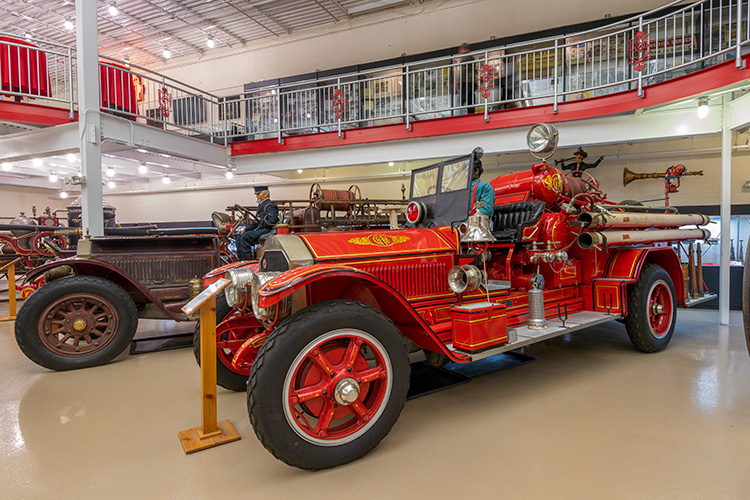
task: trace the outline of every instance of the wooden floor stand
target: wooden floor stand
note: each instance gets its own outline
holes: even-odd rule
[[[202,399],[201,410],[202,426],[178,432],[181,443],[186,454],[191,453],[242,439],[228,419],[217,423],[216,372],[217,367],[216,346],[216,294],[228,284],[229,280],[219,280],[208,287],[182,309],[189,317],[196,309],[200,309],[200,348],[201,370],[201,385]]]
[[[16,317],[16,295],[15,272],[15,264],[22,259],[19,257],[1,267],[0,272],[7,271],[8,288],[9,298],[9,316],[0,318],[0,322],[14,321]]]

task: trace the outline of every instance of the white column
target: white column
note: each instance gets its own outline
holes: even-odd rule
[[[731,207],[731,145],[732,131],[730,127],[729,104],[730,100],[729,96],[725,95],[722,107],[721,165],[721,195],[720,206],[721,228],[720,263],[720,275],[719,304],[720,324],[729,326],[730,300],[730,267],[729,263],[730,255],[730,229]]]
[[[97,236],[103,235],[103,215],[101,159],[101,126],[99,114],[100,93],[99,86],[97,10],[97,0],[76,0],[77,59],[79,130],[81,139],[81,151],[82,174],[86,179],[86,183],[82,186],[82,227],[84,235]]]

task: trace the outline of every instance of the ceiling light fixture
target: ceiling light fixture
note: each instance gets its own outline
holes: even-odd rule
[[[225,176],[227,180],[231,180],[232,179],[234,175],[232,171],[230,170],[228,170],[225,174]]]
[[[59,195],[60,197],[60,198],[64,199],[68,198],[69,195],[68,195],[67,191],[61,191]]]
[[[74,29],[74,25],[72,21],[69,19],[65,19],[64,23],[64,27],[65,29],[70,31]]]
[[[32,39],[32,35],[28,32],[26,32],[25,35],[24,35],[26,39]]]
[[[142,174],[146,174],[148,171],[148,169],[145,163],[141,163],[138,168],[138,173]]]
[[[113,3],[109,5],[108,10],[109,14],[114,17],[118,15],[118,10],[115,4]]]
[[[701,120],[707,117],[709,113],[708,101],[708,97],[701,97],[698,101],[697,115]]]
[[[42,164],[42,160],[38,158],[34,158],[33,160],[32,158],[32,164],[37,167],[40,167]]]
[[[76,155],[72,153],[68,153],[66,156],[67,161],[71,163],[75,162],[76,160]]]
[[[304,173],[303,172],[303,169],[297,169],[297,173],[300,174]]]
[[[129,55],[126,54],[124,57],[124,59],[126,67],[130,68],[130,60]]]
[[[163,56],[166,60],[167,59],[171,58],[171,53],[168,47],[165,46],[163,50]]]
[[[209,36],[206,43],[207,43],[208,48],[212,48],[211,49],[215,47],[215,42],[212,36]]]
[[[113,189],[117,186],[116,185],[115,181],[111,180],[107,183],[108,188]]]
[[[54,183],[58,181],[58,176],[53,172],[51,172],[49,176],[49,181],[53,183]]]
[[[110,178],[113,178],[115,175],[115,171],[113,167],[111,166],[109,166],[106,171],[106,176]]]
[[[7,162],[3,162],[5,163],[2,163],[2,170],[5,171],[10,171],[12,167],[12,164]]]
[[[163,184],[167,185],[171,183],[171,180],[168,175],[165,175],[162,179]]]
[[[391,161],[387,164],[392,167],[394,166],[394,162],[392,161]]]

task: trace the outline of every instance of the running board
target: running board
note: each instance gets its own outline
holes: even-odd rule
[[[592,326],[609,322],[621,318],[619,315],[587,311],[571,314],[564,323],[558,318],[547,319],[548,327],[543,330],[531,330],[526,326],[522,326],[512,329],[508,328],[509,338],[517,337],[517,340],[477,353],[472,353],[453,348],[453,344],[447,344],[448,350],[469,357],[471,361],[477,361],[497,354],[516,349]]]
[[[685,307],[688,308],[692,307],[698,304],[718,298],[718,294],[712,293],[705,293],[703,297],[690,298],[686,298],[685,303]]]

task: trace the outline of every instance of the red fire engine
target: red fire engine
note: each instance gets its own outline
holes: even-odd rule
[[[275,235],[268,239],[258,262],[232,264],[206,276],[207,281],[225,272],[230,282],[218,318],[229,317],[217,326],[219,383],[233,389],[247,389],[249,417],[259,439],[274,456],[290,465],[306,469],[330,468],[363,456],[383,439],[399,416],[407,394],[410,373],[409,354],[422,351],[430,364],[467,363],[618,318],[623,320],[633,345],[642,352],[658,352],[667,346],[675,329],[676,307],[688,305],[680,259],[670,243],[708,238],[707,216],[642,211],[608,202],[591,175],[565,176],[545,162],[558,144],[555,127],[540,123],[528,133],[529,148],[542,161],[523,172],[500,176],[490,181],[496,195],[492,219],[477,213],[469,216],[473,166],[482,151],[413,171],[406,229]]]

